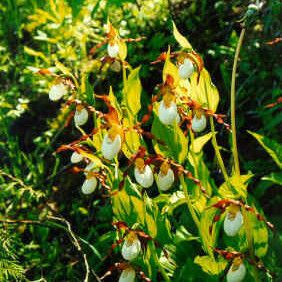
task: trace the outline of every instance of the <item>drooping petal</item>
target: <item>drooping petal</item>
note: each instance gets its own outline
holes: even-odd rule
[[[63,97],[68,91],[67,92],[67,88],[63,83],[59,83],[51,86],[49,93],[49,99],[52,101],[57,101]]]
[[[81,188],[83,194],[87,195],[93,193],[95,190],[97,186],[97,182],[98,184],[96,177],[93,177],[86,179],[83,184]]]
[[[173,183],[175,178],[174,179],[174,174],[172,170],[173,169],[168,169],[167,174],[165,175],[160,171],[157,176],[156,181],[157,185],[161,191],[166,191],[171,187]]]
[[[125,240],[125,241],[122,247],[121,253],[124,259],[130,261],[136,259],[139,254],[141,250],[141,243],[137,237],[134,241]]]
[[[194,115],[193,119],[192,120],[192,130],[195,132],[199,132],[203,131],[206,127],[206,123],[207,123],[205,115],[201,115],[200,119],[199,117],[198,119],[197,115]]]
[[[136,180],[142,187],[147,188],[151,186],[152,186],[154,179],[152,170],[150,166],[148,165],[147,164],[144,168],[144,171],[140,171],[137,167],[135,167],[134,172],[135,178]]]
[[[114,140],[112,142],[112,140],[109,136],[109,134],[106,134],[103,140],[102,145],[102,153],[103,157],[109,160],[111,160],[115,157],[116,157],[121,148],[121,143],[122,145],[121,138],[121,137],[118,133],[116,136]]]
[[[88,111],[84,108],[83,108],[79,110],[77,109],[76,109],[74,117],[75,125],[77,126],[81,126],[85,124],[87,122],[88,118]]]
[[[246,273],[246,268],[243,262],[239,266],[234,269],[233,264],[228,271],[227,276],[226,275],[227,282],[240,282],[244,280]]]
[[[241,211],[237,211],[235,217],[234,216],[232,213],[228,212],[227,213],[224,220],[224,230],[227,235],[232,237],[236,235],[239,231],[243,224],[243,217]]]
[[[74,163],[78,163],[82,161],[83,160],[83,156],[80,154],[76,152],[73,152],[71,156],[71,162]]]
[[[127,267],[127,268],[123,270],[120,276],[119,281],[120,282],[134,282],[135,280],[136,274],[135,270],[131,267]]]
[[[161,122],[166,125],[170,125],[174,124],[175,120],[176,122],[178,117],[177,107],[175,103],[176,102],[171,102],[169,107],[166,107],[166,106],[163,100],[160,103],[158,111],[158,115]]]

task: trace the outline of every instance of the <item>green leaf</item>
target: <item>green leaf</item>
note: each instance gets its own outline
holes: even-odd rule
[[[39,57],[45,61],[45,62],[49,63],[49,59],[44,55],[45,54],[39,51],[37,51],[26,46],[24,46],[24,52],[31,56],[38,57]]]
[[[274,140],[259,134],[251,131],[246,131],[254,137],[272,158],[278,166],[280,168],[282,168],[282,145]]]
[[[162,124],[157,115],[156,110],[157,105],[154,110],[154,118],[151,131],[156,138],[163,141],[166,145],[161,145],[155,140],[153,140],[153,145],[156,153],[175,160],[179,163],[183,163],[187,156],[188,150],[188,140],[176,122],[174,125],[168,126]]]
[[[199,82],[198,79],[198,74],[194,73],[191,78],[191,93],[190,95],[193,100],[195,100],[202,105],[207,107],[215,113],[219,102],[219,94],[217,89],[213,83],[212,84],[211,78],[207,70],[203,69],[200,74]]]
[[[123,119],[122,118],[122,111],[115,95],[114,94],[112,87],[111,85],[110,88],[108,97],[110,101],[112,107],[113,106],[116,110],[117,111],[119,120]]]
[[[233,176],[229,178],[230,183],[233,189],[230,189],[226,182],[223,183],[220,187],[218,191],[221,196],[225,198],[236,198],[241,197],[246,198],[247,196],[247,190],[248,182],[253,176],[253,174],[247,174],[245,175],[233,175]]]
[[[168,215],[172,216],[175,209],[181,205],[184,204],[186,204],[186,199],[183,191],[177,191],[170,195],[169,198],[164,202],[166,202],[162,209],[162,213],[168,213]],[[167,194],[166,196],[168,196]]]
[[[207,142],[210,140],[213,134],[212,132],[209,133],[204,135],[195,139],[194,138],[193,146],[189,146],[192,147],[194,152],[197,153],[199,153]]]
[[[119,49],[119,56],[122,61],[124,61],[126,59],[127,53],[127,46],[125,42],[121,40],[120,39],[118,43]]]
[[[267,253],[268,247],[268,239],[269,237],[268,232],[268,228],[265,223],[264,221],[260,221],[255,214],[255,213],[250,212],[246,212],[247,215],[249,219],[249,222],[250,226],[246,227],[251,230],[253,238],[255,255],[260,258],[264,257]],[[249,201],[248,204],[257,212],[263,216],[264,216],[263,210],[256,204],[256,206],[254,198],[249,197]]]
[[[139,135],[136,131],[131,130],[124,132],[124,140],[122,148],[122,150],[126,157],[129,159],[137,152],[141,144],[141,139]],[[128,127],[130,127],[131,123],[130,122],[127,118],[124,118],[123,121],[123,126]]]
[[[137,115],[141,107],[140,99],[142,90],[142,88],[139,76],[139,72],[141,67],[137,67],[131,71],[125,83],[123,91],[123,103],[125,106],[127,110],[128,116],[129,114],[129,119],[133,121],[136,120]]]
[[[72,78],[72,74],[70,69],[65,66],[65,65],[58,61],[56,61],[55,64],[58,69],[65,75],[67,76],[71,76]]]
[[[117,192],[112,198],[112,202],[113,210],[115,216],[118,220],[126,222],[129,227],[132,227],[136,223],[143,225],[145,224],[145,213],[144,204],[140,193],[135,184],[131,182],[129,178],[126,179],[124,186],[122,190]]]
[[[165,82],[167,78],[167,75],[171,76],[173,79],[174,86],[177,86],[180,80],[180,77],[178,72],[178,68],[171,62],[170,57],[170,47],[167,52],[166,58],[163,70],[163,82]]]
[[[214,197],[209,200],[208,205],[206,206],[210,208],[205,209],[201,214],[199,232],[204,251],[212,257],[213,257],[213,250],[217,245],[217,239],[219,231],[220,225],[219,223],[213,223],[213,219],[215,215],[216,215],[218,211],[216,208],[212,208],[211,206],[219,201],[221,199],[218,197]]]
[[[172,22],[173,24],[173,34],[176,40],[180,45],[182,47],[186,49],[193,49],[192,46],[186,38],[182,35],[181,34],[178,30],[174,22]]]
[[[282,185],[282,172],[276,172],[272,173],[261,178],[261,179],[266,181],[270,181],[276,184],[281,185]]]
[[[213,257],[207,256],[198,256],[194,259],[194,263],[195,263],[201,266],[202,270],[210,275],[217,275],[221,273],[226,267],[228,263],[228,261],[221,257],[219,257],[219,261],[215,260]]]

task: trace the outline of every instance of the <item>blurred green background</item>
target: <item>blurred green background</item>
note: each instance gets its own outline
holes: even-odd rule
[[[39,75],[34,75],[28,67],[49,68],[58,60],[76,71],[82,68],[88,69],[94,74],[88,78],[96,93],[102,93],[112,85],[120,87],[121,74],[105,69],[96,76],[95,72],[100,66],[99,60],[89,55],[89,50],[104,39],[106,22],[108,17],[123,37],[134,38],[145,36],[145,40],[128,45],[128,60],[132,66],[143,65],[141,72],[142,85],[144,89],[143,102],[147,105],[156,85],[161,80],[161,67],[149,65],[168,47],[177,48],[172,32],[171,18],[175,22],[182,34],[186,36],[203,58],[221,97],[219,112],[226,114],[229,122],[229,100],[231,73],[235,49],[240,30],[239,20],[244,16],[249,1],[210,1],[206,0],[134,1],[112,0],[106,1],[84,0],[2,0],[0,4],[0,191],[0,219],[7,218],[37,220],[44,217],[47,212],[46,202],[71,222],[75,233],[84,239],[89,260],[99,274],[103,274],[115,260],[114,256],[102,261],[114,239],[111,225],[112,213],[108,200],[95,195],[87,198],[83,197],[78,188],[81,182],[80,176],[69,174],[69,152],[58,155],[54,153],[59,146],[80,137],[74,127],[64,128],[65,112],[60,110],[60,102],[51,102],[48,98],[49,83]],[[279,0],[270,0],[265,2],[260,12],[249,25],[241,53],[237,86],[237,113],[238,141],[242,171],[255,173],[255,177],[251,182],[249,190],[261,204],[267,218],[275,224],[278,231],[271,241],[270,251],[265,261],[266,266],[277,274],[277,282],[282,280],[282,249],[280,243],[282,226],[281,215],[281,174],[267,180],[262,178],[277,170],[273,161],[247,130],[253,131],[277,141],[281,141],[281,122],[282,118],[281,103],[269,109],[265,106],[276,101],[281,96],[281,42],[271,42],[281,36],[281,4]],[[71,243],[65,231],[60,227],[23,224],[0,224],[0,269],[10,269],[11,282],[23,276],[32,281],[78,281],[82,281],[83,266],[79,255]],[[227,149],[229,142],[225,130],[218,125],[218,137],[225,158],[228,159],[230,155]],[[220,178],[211,146],[206,148],[208,163],[214,178]],[[116,281],[113,276],[106,281]]]

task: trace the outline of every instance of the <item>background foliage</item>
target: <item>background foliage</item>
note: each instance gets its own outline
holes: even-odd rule
[[[45,217],[49,209],[57,211],[71,223],[74,233],[81,238],[90,263],[101,276],[116,260],[115,254],[104,259],[116,236],[112,224],[112,210],[108,200],[97,194],[86,198],[80,194],[81,176],[69,174],[70,165],[68,152],[58,155],[54,153],[59,146],[80,137],[74,127],[63,128],[67,111],[61,111],[59,102],[53,103],[48,100],[49,81],[33,74],[28,67],[48,68],[55,65],[59,61],[72,68],[75,73],[82,70],[90,74],[87,80],[96,93],[100,93],[112,85],[118,90],[122,88],[120,74],[103,68],[97,77],[92,76],[100,67],[100,60],[88,57],[89,49],[104,39],[104,25],[109,17],[122,36],[135,38],[145,36],[145,40],[128,45],[128,57],[133,66],[143,65],[140,74],[143,89],[142,104],[148,104],[155,85],[161,82],[161,70],[149,65],[170,45],[173,49],[177,45],[172,34],[171,18],[175,22],[182,34],[188,37],[193,46],[202,56],[221,97],[219,112],[226,113],[229,121],[229,97],[232,63],[240,26],[237,21],[244,15],[249,1],[90,1],[60,0],[56,1],[5,0],[0,3],[0,123],[0,155],[1,159],[0,182],[0,281],[29,280],[33,281],[44,278],[48,281],[82,281],[83,266],[80,253],[75,249],[66,231],[67,227],[64,222],[37,224],[11,222],[3,223],[5,219],[39,221]],[[254,174],[247,189],[260,204],[267,218],[275,224],[277,231],[270,241],[269,249],[264,262],[269,269],[276,274],[277,282],[282,278],[281,216],[280,207],[282,200],[280,191],[281,179],[281,154],[278,150],[281,133],[281,103],[271,108],[264,107],[276,101],[281,95],[280,89],[282,72],[279,62],[281,43],[266,44],[276,38],[281,37],[280,31],[281,5],[278,0],[269,0],[248,30],[242,51],[237,86],[237,107],[238,141],[242,171],[246,174]],[[199,242],[185,229],[179,229],[176,238],[185,248],[177,250],[175,260],[179,264],[187,261],[188,267],[180,269],[179,281],[194,269],[196,277],[206,277],[200,267],[193,264]],[[223,181],[216,163],[210,143],[205,146],[206,163],[217,185]],[[230,142],[223,128],[219,126],[216,130],[225,160],[230,157],[227,147]],[[174,209],[175,221],[183,226],[190,226],[179,207]],[[182,251],[191,249],[191,258],[187,258]],[[141,110],[140,116],[146,112],[145,105]],[[116,281],[114,275],[106,281]]]

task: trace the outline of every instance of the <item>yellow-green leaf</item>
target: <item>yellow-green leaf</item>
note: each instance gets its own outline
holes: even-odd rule
[[[39,57],[44,60],[44,61],[48,63],[49,61],[49,60],[42,52],[38,51],[37,51],[26,46],[24,46],[24,52],[31,56],[38,57]]]
[[[136,131],[130,130],[125,132],[124,137],[125,137],[124,140],[122,148],[122,150],[126,157],[129,159],[137,152],[141,144],[140,136],[139,135]],[[130,127],[130,121],[126,118],[124,118],[123,121],[123,125],[126,127]]]
[[[274,140],[259,134],[254,132],[248,131],[248,133],[252,135],[260,144],[272,158],[278,166],[280,168],[282,168],[282,145],[276,141]]]
[[[110,89],[108,97],[110,101],[111,105],[111,106],[115,108],[118,114],[119,120],[123,119],[122,118],[122,112],[119,104],[115,95],[114,94],[112,87],[110,85]]]
[[[212,135],[212,132],[211,132],[207,134],[206,134],[195,139],[194,138],[193,147],[192,144],[190,149],[194,148],[193,149],[193,150],[195,153],[199,153],[207,142],[211,139]]]
[[[218,261],[213,258],[214,257],[206,256],[198,256],[194,259],[194,263],[198,264],[202,269],[202,270],[210,275],[217,275],[221,273],[226,267],[228,263],[228,261],[221,257],[218,258]]]
[[[65,65],[58,61],[56,61],[55,64],[58,69],[65,75],[68,76],[72,76],[71,70],[65,66]]]
[[[94,163],[97,168],[103,167],[103,164],[99,158],[93,154],[87,152],[82,149],[78,148],[77,149],[79,153],[80,154],[84,157],[89,159],[90,161]]]
[[[213,219],[216,214],[219,211],[215,208],[210,208],[206,209],[201,213],[200,224],[199,232],[204,251],[212,257],[213,257],[213,248],[217,246],[217,239],[219,231],[219,226],[221,225],[217,223],[213,223]],[[218,197],[214,197],[209,200],[207,207],[211,207],[211,206],[216,203],[221,199]]]
[[[218,191],[221,196],[227,198],[236,198],[241,197],[246,198],[247,196],[247,190],[248,182],[253,176],[253,174],[241,175],[236,175],[236,174],[229,178],[229,181],[232,187],[230,188],[225,181],[220,187]]]
[[[180,79],[178,71],[178,68],[171,62],[170,57],[170,47],[167,52],[166,60],[164,65],[163,72],[163,82],[165,82],[167,78],[167,75],[169,75],[173,78],[174,82],[174,86],[177,86],[179,83]]]
[[[198,79],[198,74],[196,73],[193,74],[191,80],[191,98],[199,103],[204,106],[207,107],[215,113],[219,102],[219,94],[217,89],[213,83],[212,84],[211,78],[207,70],[203,69],[200,74],[199,82]]]
[[[141,107],[140,99],[142,90],[141,81],[140,83],[139,73],[140,67],[137,67],[131,71],[127,79],[126,80],[123,91],[123,103],[125,106],[127,110],[127,112],[131,121],[135,121],[136,120],[136,116],[138,113]]]
[[[126,59],[127,55],[127,46],[125,42],[121,40],[120,39],[118,43],[119,49],[119,56],[122,61],[124,61]]]
[[[176,40],[180,45],[182,48],[189,49],[193,49],[192,46],[186,38],[182,35],[181,34],[178,30],[174,22],[173,23],[173,34]]]

